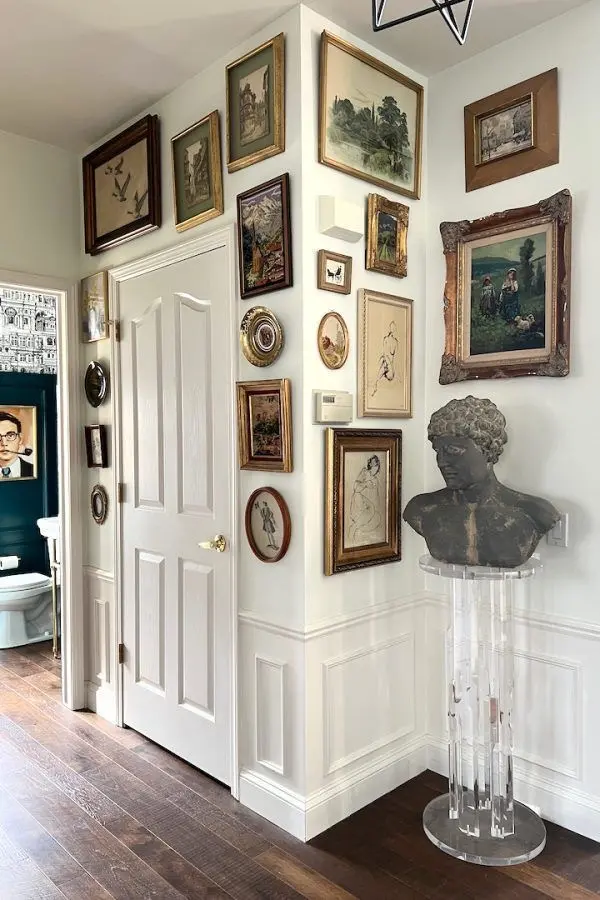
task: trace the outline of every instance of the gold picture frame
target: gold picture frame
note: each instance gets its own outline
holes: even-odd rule
[[[171,153],[174,213],[176,231],[182,232],[223,214],[224,208],[219,113],[215,110],[178,134],[171,138]]]
[[[407,277],[407,243],[410,207],[377,194],[368,194],[367,217],[366,269],[398,277]]]
[[[347,294],[351,293],[352,268],[353,257],[320,249],[318,253],[317,288],[338,293]]]
[[[253,365],[259,367],[265,367],[274,363],[282,351],[284,344],[284,336],[283,329],[278,319],[272,311],[262,306],[255,306],[246,312],[240,326],[240,342],[242,351],[246,359]]]
[[[412,418],[412,339],[413,319],[412,300],[361,288],[358,300],[358,417]]]
[[[401,560],[401,524],[402,432],[398,430],[352,430],[342,428],[325,430],[325,479],[326,491],[324,541],[324,571],[327,576],[343,572]]]
[[[317,332],[317,341],[319,353],[325,366],[330,369],[340,369],[347,361],[349,350],[349,335],[347,326],[342,316],[333,310],[323,316],[319,324]]]
[[[109,310],[108,287],[108,271],[103,271],[83,278],[80,283],[80,302],[82,333],[82,342],[89,343],[109,338]]]
[[[226,66],[227,150],[227,170],[231,173],[285,151],[285,34],[280,34]],[[256,102],[262,91],[263,97]]]
[[[240,468],[249,470],[289,472],[293,471],[292,439],[291,386],[289,379],[242,382],[237,384],[238,436],[239,458]]]
[[[324,31],[321,36],[321,50],[318,159],[320,163],[402,195],[418,199],[420,194],[423,120],[423,86],[343,40]],[[365,109],[371,116],[374,129],[381,121],[395,129],[401,152],[382,151],[383,142],[374,140],[371,153],[360,143],[351,127],[350,118],[363,113]]]

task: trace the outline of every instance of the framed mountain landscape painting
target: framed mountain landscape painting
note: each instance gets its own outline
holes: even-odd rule
[[[289,189],[289,174],[279,176],[237,196],[238,214],[238,243],[241,298],[248,298],[287,287],[292,286],[292,270]]]
[[[319,162],[408,197],[419,198],[420,188],[423,103],[423,89],[421,85],[348,43],[324,31],[321,37],[320,107],[319,114]]]

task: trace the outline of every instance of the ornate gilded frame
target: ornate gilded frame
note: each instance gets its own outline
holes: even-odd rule
[[[273,488],[264,486],[255,490],[248,499],[245,512],[245,530],[248,543],[253,553],[262,563],[275,563],[281,560],[287,553],[291,537],[291,519],[288,506],[281,494]],[[274,557],[267,557],[260,551],[256,542],[252,528],[252,507],[257,497],[265,493],[270,495],[278,507],[282,517],[283,525],[283,535],[279,551]]]
[[[227,167],[229,174],[285,151],[285,38],[283,32],[276,36],[230,64],[226,68],[226,101],[227,157]],[[273,143],[266,147],[235,159],[232,158],[231,123],[232,114],[231,109],[232,97],[230,87],[230,82],[234,69],[269,48],[272,48],[273,60]]]
[[[330,311],[322,317],[317,330],[317,343],[320,356],[323,363],[328,369],[335,370],[342,368],[346,362],[348,357],[350,340],[347,326],[341,314],[334,311]],[[335,319],[342,330],[344,338],[344,352],[338,363],[333,364],[328,358],[325,353],[322,346],[322,334],[327,321],[332,318]]]
[[[293,471],[292,438],[291,385],[289,378],[272,380],[241,382],[237,383],[238,437],[239,458],[240,468],[247,470],[289,472]],[[277,458],[260,457],[252,452],[252,441],[250,417],[250,401],[253,395],[268,394],[278,393],[281,419],[281,457]]]
[[[246,312],[240,326],[240,342],[242,351],[246,359],[253,365],[259,367],[265,367],[274,363],[279,356],[284,346],[284,336],[282,326],[273,312],[264,306],[255,306]],[[267,324],[273,329],[274,339],[273,347],[268,352],[261,348],[256,338],[258,330],[263,324]]]
[[[402,432],[398,430],[352,430],[342,428],[325,430],[325,481],[326,487],[324,541],[324,575],[331,575],[343,572],[401,560],[401,491],[402,469]],[[343,518],[345,502],[344,454],[349,451],[361,451],[367,453],[385,452],[389,454],[389,466],[387,476],[388,489],[385,494],[386,508],[386,540],[375,544],[366,544],[351,548],[344,547],[344,523]]]
[[[178,134],[171,138],[171,152],[173,197],[175,228],[179,233],[223,214],[224,210],[223,187],[220,134],[219,112],[215,110]],[[212,207],[188,219],[178,220],[177,189],[176,179],[175,148],[176,142],[208,122],[209,134],[210,177],[214,202]]]
[[[379,272],[397,277],[407,277],[407,241],[409,222],[409,207],[399,202],[392,201],[385,197],[377,194],[369,194],[367,209],[366,260],[366,269]],[[378,219],[380,213],[387,214],[396,220],[396,233],[395,256],[393,261],[389,262],[378,259]]]
[[[473,221],[445,222],[440,225],[447,270],[444,297],[445,343],[439,379],[440,384],[448,384],[464,380],[514,377],[532,375],[563,377],[569,374],[570,356],[570,277],[572,200],[570,192],[565,189],[548,198],[530,206],[513,209]],[[511,361],[509,352],[506,361],[491,364],[487,361],[466,363],[463,347],[464,293],[468,282],[465,271],[465,246],[473,240],[505,234],[550,223],[552,232],[551,332],[550,349],[544,358],[518,359]]]

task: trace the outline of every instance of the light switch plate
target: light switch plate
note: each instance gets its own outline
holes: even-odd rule
[[[568,545],[568,513],[563,513],[557,523],[547,535],[547,543],[552,546],[566,548]]]

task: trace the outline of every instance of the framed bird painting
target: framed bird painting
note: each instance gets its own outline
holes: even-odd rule
[[[140,120],[87,155],[83,160],[83,172],[85,243],[86,254],[94,255],[161,226],[160,157],[159,121],[156,115],[148,115]]]

